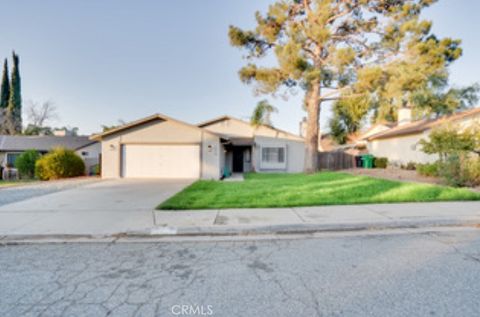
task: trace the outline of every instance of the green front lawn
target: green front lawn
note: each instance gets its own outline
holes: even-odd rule
[[[480,193],[475,193],[467,189],[462,189],[425,184],[400,182],[333,172],[322,172],[313,175],[295,174],[247,174],[244,182],[198,181],[158,206],[158,209],[173,210],[200,209],[237,208],[286,207],[303,206],[332,205],[378,203],[415,202],[480,200]]]

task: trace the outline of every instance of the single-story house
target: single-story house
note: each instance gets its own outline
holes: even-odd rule
[[[46,154],[54,148],[59,147],[63,147],[75,151],[79,156],[83,158],[86,164],[86,172],[89,172],[92,167],[99,163],[100,145],[98,142],[90,140],[88,136],[32,136],[10,135],[0,135],[0,164],[2,168],[15,166],[15,159],[26,150],[36,150],[42,154]]]
[[[156,114],[92,136],[92,140],[101,142],[102,178],[162,178],[219,179],[232,173],[253,171],[260,172],[302,172],[304,165],[304,139],[299,136],[264,125],[253,127],[247,122],[228,116],[224,116],[195,125],[180,121],[161,114]]]
[[[430,155],[422,152],[421,146],[419,142],[423,139],[428,139],[430,132],[435,128],[447,124],[453,124],[458,125],[459,129],[470,127],[475,125],[480,127],[480,108],[476,108],[435,119],[428,119],[412,121],[411,110],[407,108],[404,108],[399,110],[399,122],[394,126],[386,129],[382,127],[382,131],[374,134],[370,134],[361,138],[367,142],[368,152],[377,157],[387,157],[391,163],[398,164],[407,164],[408,162],[423,163],[429,163],[434,162],[439,159],[437,155]]]

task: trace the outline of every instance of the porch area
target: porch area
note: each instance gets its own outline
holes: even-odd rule
[[[233,138],[226,140],[222,140],[223,150],[223,160],[222,164],[223,168],[223,178],[233,180],[243,180],[243,173],[254,171],[253,160],[252,161],[254,145],[253,138]]]

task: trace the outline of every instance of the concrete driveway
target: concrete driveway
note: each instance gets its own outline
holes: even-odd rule
[[[181,190],[193,181],[186,180],[91,180],[77,185],[56,183],[56,191],[45,189],[53,184],[46,183],[22,188],[12,188],[4,192],[0,189],[0,202],[2,195],[11,195],[18,198],[16,202],[6,203],[0,206],[0,235],[37,235],[53,234],[102,235],[144,229],[154,226],[153,210],[161,202]]]

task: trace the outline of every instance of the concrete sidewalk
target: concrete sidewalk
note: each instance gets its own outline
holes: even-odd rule
[[[197,210],[193,211],[170,211],[136,210],[131,206],[123,211],[95,210],[73,210],[62,212],[18,210],[14,212],[0,212],[0,242],[25,237],[97,237],[177,235],[235,235],[258,234],[302,233],[328,231],[363,230],[420,227],[480,225],[480,202],[446,202],[444,203],[422,203],[334,206],[292,208],[266,209]]]
[[[476,225],[480,224],[480,202],[444,202],[440,203],[415,203],[336,206],[308,207],[269,209],[229,209],[225,210],[165,211],[155,211],[155,228],[149,233],[156,234],[238,234],[283,233],[298,233],[331,230],[351,230],[397,228],[447,226]]]

